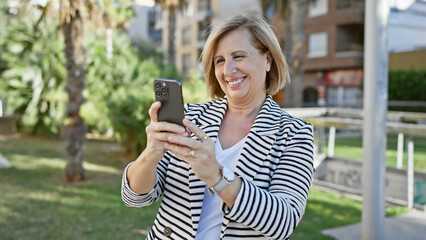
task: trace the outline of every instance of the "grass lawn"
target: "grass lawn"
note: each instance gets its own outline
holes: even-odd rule
[[[65,145],[61,140],[29,137],[23,137],[8,139],[0,136],[0,153],[8,159],[13,167],[9,169],[0,169],[0,238],[5,240],[14,239],[77,239],[81,240],[108,239],[141,239],[151,226],[158,207],[158,203],[149,207],[138,209],[125,207],[121,200],[120,191],[122,171],[126,163],[122,156],[120,147],[113,142],[89,140],[85,145],[84,165],[87,177],[86,182],[75,184],[64,184],[64,168],[66,163],[64,151]],[[304,218],[291,239],[333,239],[319,234],[324,229],[359,222],[361,218],[361,202],[323,191],[312,189]],[[392,215],[402,212],[397,208],[393,208],[388,211]]]
[[[362,161],[363,160],[362,141],[362,137],[342,137],[335,139],[335,156],[340,157]],[[414,168],[417,170],[426,171],[426,138],[420,137],[413,137],[414,147]],[[387,139],[386,165],[396,167],[397,155],[397,134],[388,134]],[[403,167],[406,168],[407,164],[407,159],[406,142],[404,142],[404,146]],[[327,152],[328,142],[326,140],[325,148],[324,152]],[[406,140],[406,135],[404,140]]]

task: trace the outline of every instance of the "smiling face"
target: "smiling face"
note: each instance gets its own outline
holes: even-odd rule
[[[272,60],[269,52],[264,53],[253,46],[251,34],[246,30],[233,30],[222,37],[219,41],[214,56],[214,64],[215,76],[223,91],[227,96],[229,100],[242,101],[250,101],[255,100],[264,101],[266,94],[266,89],[265,84],[266,78],[266,74],[270,69]]]

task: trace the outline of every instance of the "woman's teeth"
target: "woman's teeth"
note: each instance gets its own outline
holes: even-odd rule
[[[243,81],[245,78],[241,78],[235,81],[231,82],[229,80],[228,84],[229,82],[229,85],[233,86],[231,85],[235,85]]]

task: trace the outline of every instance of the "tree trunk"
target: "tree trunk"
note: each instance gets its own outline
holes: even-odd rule
[[[306,21],[305,20],[307,8],[309,0],[288,0],[287,2],[289,10],[287,30],[286,33],[286,45],[285,49],[286,55],[290,68],[292,74],[292,78],[290,84],[286,85],[285,91],[286,101],[286,107],[302,107],[303,103],[303,92],[304,58],[304,48],[306,34],[305,25]]]
[[[72,0],[70,0],[70,5],[73,7],[70,12],[69,18],[62,23],[62,30],[65,41],[65,51],[67,75],[67,80],[65,89],[68,94],[68,101],[66,111],[66,116],[70,123],[64,128],[63,135],[67,143],[66,152],[68,156],[68,162],[65,170],[66,182],[72,182],[81,181],[85,179],[85,172],[82,164],[83,158],[83,145],[85,140],[85,136],[87,132],[87,127],[84,122],[79,113],[81,105],[85,102],[82,93],[85,86],[85,50],[83,44],[83,20],[80,8],[73,6]]]

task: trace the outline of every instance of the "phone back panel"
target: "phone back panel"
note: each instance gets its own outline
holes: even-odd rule
[[[182,121],[184,117],[184,107],[183,102],[181,82],[177,80],[169,79],[154,79],[154,85],[155,97],[157,101],[161,101],[161,107],[158,112],[158,120],[177,124],[183,126]]]

